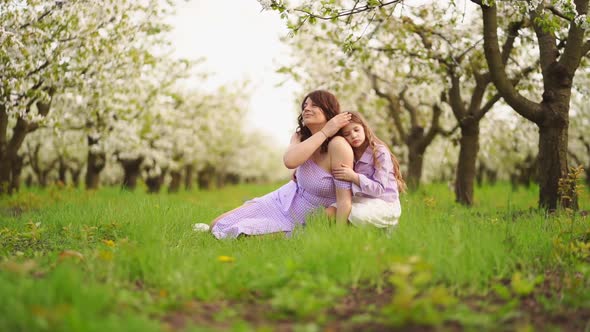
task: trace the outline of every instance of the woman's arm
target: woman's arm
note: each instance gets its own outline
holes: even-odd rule
[[[295,132],[291,138],[290,144],[288,148],[283,157],[284,165],[289,169],[294,169],[302,164],[312,156],[315,151],[319,148],[328,137],[327,134],[325,136],[322,131],[319,131],[306,140],[302,142],[299,134]]]
[[[336,222],[339,224],[346,224],[352,207],[352,195],[350,182],[338,180],[335,180],[336,194]],[[328,145],[328,152],[330,157],[331,167],[332,168],[340,167],[340,165],[344,165],[352,167],[353,161],[353,152],[351,147],[344,138],[338,136],[333,138]]]
[[[283,160],[286,167],[290,169],[294,169],[302,164],[311,157],[316,150],[323,144],[326,139],[334,135],[343,127],[349,123],[351,117],[350,113],[345,112],[337,115],[327,122],[323,128],[306,140],[302,142],[299,133],[294,133],[291,139],[290,145],[284,155]]]

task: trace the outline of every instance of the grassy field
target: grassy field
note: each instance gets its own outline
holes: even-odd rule
[[[378,230],[333,226],[320,214],[313,216],[305,228],[297,229],[290,239],[279,236],[252,237],[220,241],[211,235],[191,232],[192,223],[205,222],[253,197],[267,193],[279,185],[239,186],[211,192],[200,191],[153,195],[125,192],[112,187],[90,192],[68,188],[24,191],[0,203],[0,331],[208,331],[212,330],[261,331],[322,331],[443,330],[590,331],[590,226],[588,189],[580,199],[581,213],[562,212],[548,215],[536,209],[537,189],[512,191],[508,184],[476,189],[476,205],[470,209],[453,204],[454,196],[445,185],[426,185],[418,192],[402,196],[403,213],[399,227],[390,235]]]

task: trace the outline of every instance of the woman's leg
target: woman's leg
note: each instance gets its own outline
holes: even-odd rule
[[[236,211],[249,205],[251,205],[248,203],[233,209],[222,214],[216,218],[210,223],[210,227],[213,228],[214,225],[221,219],[230,214],[235,212]]]
[[[335,218],[336,216],[336,207],[332,206],[331,206],[325,209],[325,211],[326,215],[331,219]]]

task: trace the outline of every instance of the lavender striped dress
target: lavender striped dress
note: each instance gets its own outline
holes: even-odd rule
[[[241,234],[256,235],[280,232],[290,233],[297,224],[305,224],[305,219],[308,214],[318,208],[330,206],[336,201],[335,187],[347,189],[351,189],[351,183],[334,179],[333,176],[310,159],[296,169],[297,182],[291,181],[273,192],[246,202],[243,206],[222,218],[214,225],[211,231],[216,238],[235,238]]]

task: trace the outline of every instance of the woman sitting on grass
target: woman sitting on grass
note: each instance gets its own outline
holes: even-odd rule
[[[399,192],[404,191],[406,186],[399,169],[399,163],[387,145],[375,135],[362,115],[356,112],[350,112],[352,116],[351,122],[342,128],[340,133],[353,148],[355,164],[353,169],[344,163],[333,170],[333,175],[336,179],[352,183],[352,206],[350,215],[348,219],[354,226],[363,226],[370,225],[380,228],[391,228],[397,225],[401,212],[401,207],[399,199]],[[325,211],[332,216],[336,214],[336,208],[332,206]]]
[[[287,168],[296,170],[297,182],[291,181],[277,190],[266,195],[246,202],[242,206],[221,215],[212,222],[211,231],[216,238],[235,238],[242,234],[257,235],[281,232],[290,234],[297,225],[303,225],[307,215],[318,208],[335,205],[334,215],[339,222],[345,223],[351,208],[352,195],[350,182],[338,180],[333,177],[330,170],[337,166],[344,165],[353,166],[353,153],[350,146],[343,137],[331,137],[350,121],[350,114],[340,112],[340,105],[335,96],[329,92],[322,90],[317,90],[308,94],[303,100],[298,121],[298,127],[284,156],[284,163]],[[195,224],[194,230],[206,231],[209,227],[205,224]]]

